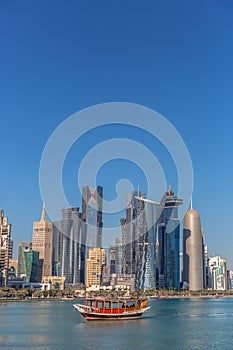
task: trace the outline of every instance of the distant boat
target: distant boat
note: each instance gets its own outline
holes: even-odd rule
[[[148,300],[144,298],[133,299],[117,298],[119,299],[105,298],[87,298],[85,304],[73,304],[74,308],[80,312],[83,317],[87,320],[124,320],[135,319],[139,318],[147,311],[152,307],[146,305]]]

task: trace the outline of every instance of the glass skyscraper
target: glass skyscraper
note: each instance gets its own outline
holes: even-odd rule
[[[82,216],[81,239],[81,274],[80,276],[81,282],[85,284],[85,263],[88,256],[88,252],[90,247],[97,248],[102,248],[102,229],[103,225],[102,218],[102,207],[103,189],[101,186],[97,186],[97,188],[90,188],[87,186],[82,187]]]
[[[127,194],[126,219],[121,219],[122,237],[122,249],[123,269],[123,273],[131,274],[135,275],[135,286],[137,290],[155,289],[156,285],[156,258],[155,254],[156,248],[156,238],[158,209],[158,203],[145,199],[140,192],[134,192],[131,194]]]
[[[158,265],[159,279],[158,283],[160,288],[180,290],[180,259],[179,255],[180,251],[180,222],[178,218],[178,207],[184,202],[176,197],[172,191],[171,187],[170,185],[168,191],[164,195],[161,201],[160,206],[160,216],[158,222]]]
[[[61,276],[66,276],[67,283],[73,284],[80,284],[80,266],[81,268],[80,259],[80,243],[81,221],[81,215],[79,212],[79,208],[67,208],[62,210],[62,219],[60,222],[60,230],[62,234],[62,241],[61,246],[62,244],[61,271]]]

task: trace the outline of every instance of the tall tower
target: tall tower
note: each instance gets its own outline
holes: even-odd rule
[[[204,288],[204,254],[203,233],[202,233],[200,217],[197,211],[190,209],[185,215],[184,219],[183,234],[183,282],[188,284],[190,290],[196,291],[200,290]]]
[[[88,287],[92,285],[101,285],[102,279],[102,271],[104,266],[106,266],[106,250],[102,248],[90,248],[88,253],[88,258],[86,262],[87,266],[86,267],[86,278],[85,276],[86,283],[86,287]]]
[[[61,248],[58,249],[61,251],[61,258],[57,258],[58,262],[61,259],[61,276],[66,276],[67,282],[74,285],[80,283],[80,241],[81,219],[81,215],[79,212],[79,208],[66,208],[62,210],[62,221],[61,219],[60,224],[61,240],[57,236],[57,241],[61,241]],[[59,236],[59,230],[55,231]],[[58,257],[60,254],[58,251]]]
[[[159,246],[158,259],[159,281],[159,288],[180,290],[180,286],[180,222],[178,218],[178,208],[183,202],[182,200],[177,198],[174,194],[170,185],[168,191],[164,195],[162,199],[160,204],[160,208],[161,214],[158,221],[158,240]]]
[[[85,229],[86,247],[93,247],[102,248],[102,229],[103,225],[102,218],[102,207],[103,189],[100,185],[95,189],[90,188],[87,186],[82,187],[82,218],[85,223]]]
[[[157,208],[159,204],[146,198],[139,192],[134,191],[132,194],[127,194],[126,218],[120,219],[122,234],[122,261],[123,273],[131,274],[135,275],[136,290],[155,289],[156,285],[155,280],[156,280],[155,259],[156,236],[158,212]]]
[[[0,286],[4,284],[6,286],[8,282],[8,280],[9,260],[12,259],[13,242],[11,239],[11,224],[8,223],[8,218],[4,216],[4,212],[2,209],[0,212]]]
[[[46,221],[46,214],[45,205],[43,205],[41,220],[38,222],[34,222],[33,232],[32,245],[32,250],[38,252],[39,252],[39,270],[38,281],[42,281],[44,277],[51,276],[52,274],[52,251],[53,229],[53,224]]]
[[[80,265],[81,263],[80,274],[80,279],[81,283],[86,284],[85,280],[86,272],[86,261],[90,247],[102,248],[102,229],[103,225],[102,218],[102,207],[103,189],[101,186],[97,186],[97,188],[90,188],[87,186],[82,187],[82,212],[81,235],[81,258]]]

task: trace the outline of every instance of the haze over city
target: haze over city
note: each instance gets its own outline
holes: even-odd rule
[[[177,2],[148,1],[142,5],[140,1],[116,2],[69,2],[69,7],[64,1],[32,3],[28,1],[1,4],[0,18],[1,44],[0,68],[1,72],[0,88],[1,140],[2,145],[1,160],[2,167],[1,178],[0,205],[12,224],[12,237],[16,255],[18,241],[31,241],[33,222],[40,219],[42,204],[39,182],[39,170],[42,153],[49,138],[56,128],[71,115],[93,105],[117,101],[139,104],[157,111],[172,124],[183,139],[191,157],[194,176],[193,207],[199,212],[210,254],[220,255],[227,259],[228,268],[233,269],[231,199],[233,195],[232,184],[232,102],[232,30],[233,5],[228,1],[216,1]],[[85,133],[71,148],[64,162],[62,177],[64,191],[71,206],[81,206],[81,196],[77,181],[77,174],[81,161],[92,148],[104,141],[116,138],[126,138],[134,140],[148,148],[158,159],[162,166],[166,179],[166,184],[172,184],[175,194],[178,188],[178,174],[171,156],[163,145],[144,130],[125,125],[106,125]],[[135,189],[139,187],[142,192],[148,193],[147,177],[140,168],[131,162],[123,159],[113,159],[102,167],[97,174],[96,183],[104,187],[104,199],[113,200],[117,196],[116,183],[122,179],[130,181]],[[121,213],[103,216],[104,227],[112,227],[118,224]]]

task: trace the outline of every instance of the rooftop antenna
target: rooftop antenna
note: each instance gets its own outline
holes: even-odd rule
[[[191,208],[189,209],[193,210],[193,201],[191,196],[190,206]]]

